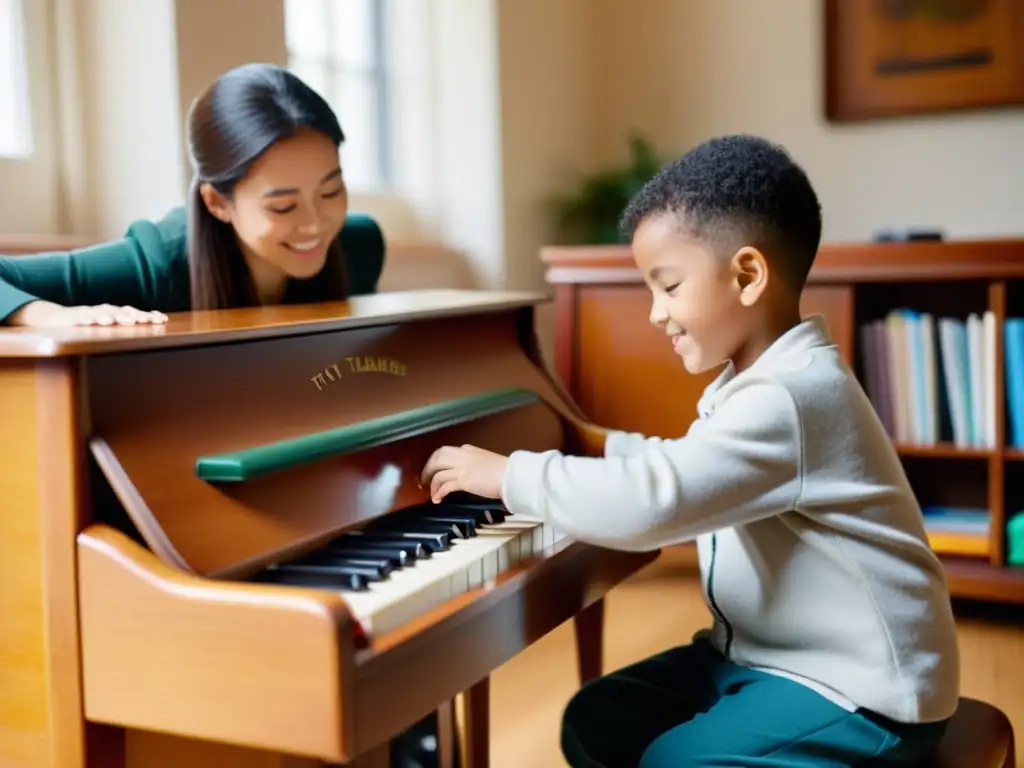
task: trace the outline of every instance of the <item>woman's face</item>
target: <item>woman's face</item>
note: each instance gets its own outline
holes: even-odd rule
[[[339,163],[339,152],[329,137],[319,132],[304,131],[293,137],[279,141],[260,156],[243,179],[238,182],[230,201],[204,184],[202,195],[209,210],[218,218],[232,224],[257,286],[284,282],[287,277],[302,279],[315,276],[324,267],[329,247],[344,223],[348,208],[348,196]]]

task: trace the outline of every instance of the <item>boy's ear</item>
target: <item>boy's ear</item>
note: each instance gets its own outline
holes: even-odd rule
[[[768,262],[764,255],[759,249],[745,245],[735,253],[731,261],[740,300],[744,306],[752,306],[756,303],[767,288],[769,276]]]

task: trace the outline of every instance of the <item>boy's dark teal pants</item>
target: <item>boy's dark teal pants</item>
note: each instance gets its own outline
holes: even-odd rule
[[[947,723],[905,725],[865,711],[849,712],[807,687],[784,678],[753,670],[730,662],[702,638],[690,645],[676,648],[585,684],[569,703],[563,716],[562,751],[572,768],[799,768],[805,766],[911,766],[933,753]]]

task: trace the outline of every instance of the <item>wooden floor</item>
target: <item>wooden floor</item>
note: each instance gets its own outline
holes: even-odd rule
[[[499,669],[492,678],[491,731],[493,768],[555,768],[566,765],[558,748],[559,720],[564,705],[577,687],[572,627],[566,624]],[[691,569],[668,558],[661,559],[610,594],[606,611],[606,670],[615,669],[676,644],[688,642],[693,633],[711,622],[701,599],[700,586]],[[1024,744],[1024,668],[1020,661],[1024,647],[1024,622],[1000,617],[974,615],[960,619],[963,695],[984,700],[1002,709],[1012,720],[1019,743]],[[1024,768],[1024,756],[1018,748],[1018,767]]]

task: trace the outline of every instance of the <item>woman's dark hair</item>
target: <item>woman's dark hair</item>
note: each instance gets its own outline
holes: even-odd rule
[[[249,64],[230,70],[221,76],[192,103],[187,120],[187,141],[194,174],[189,196],[189,251],[192,310],[256,306],[260,302],[232,226],[214,217],[200,195],[200,186],[205,183],[230,200],[236,183],[245,176],[254,162],[277,141],[294,136],[304,128],[326,134],[339,148],[345,138],[336,116],[324,99],[292,73],[271,64]],[[345,299],[347,295],[346,268],[340,242],[337,238],[330,246],[324,268],[315,276],[306,280],[290,280],[284,299],[287,304]]]

